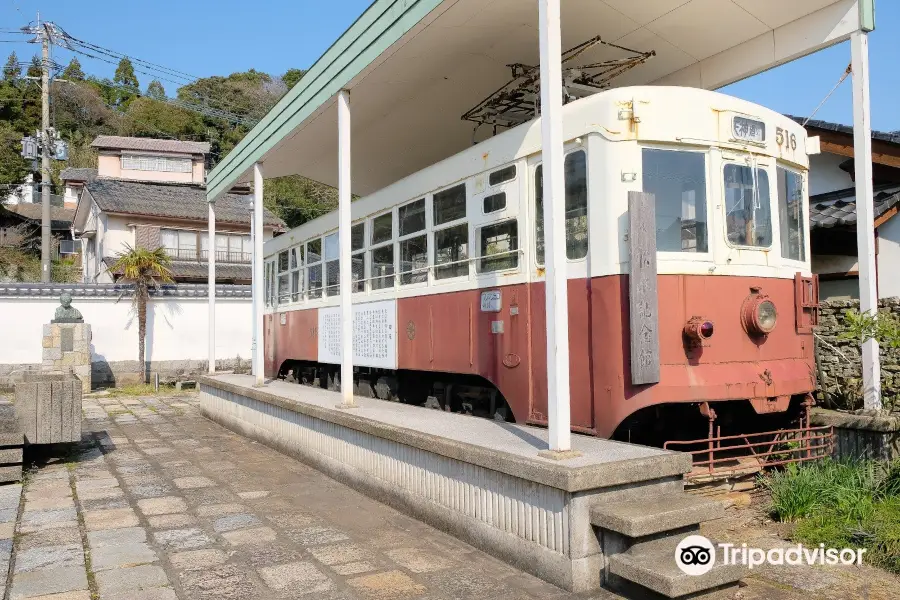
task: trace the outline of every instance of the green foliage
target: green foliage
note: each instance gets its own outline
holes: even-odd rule
[[[146,96],[156,100],[165,101],[167,97],[166,96],[165,90],[162,84],[159,80],[154,80],[147,86]]]
[[[22,136],[20,132],[16,131],[9,122],[0,120],[0,184],[15,184],[23,181],[30,170],[30,163],[21,157],[21,148],[20,141]]]
[[[41,278],[41,264],[39,251],[8,247],[0,247],[0,281],[17,282],[22,283],[39,282]],[[78,283],[81,279],[81,269],[70,259],[64,259],[51,262],[51,281],[61,283]]]
[[[337,190],[309,179],[298,176],[289,176],[267,180],[264,190],[264,206],[281,217],[289,227],[293,228],[327,213],[337,209]]]
[[[79,61],[78,61],[77,57],[73,57],[69,64],[63,72],[62,78],[71,81],[82,81],[86,78]]]
[[[281,78],[284,83],[287,87],[289,89],[293,88],[300,79],[306,74],[307,70],[292,68],[287,71]]]
[[[42,77],[42,60],[39,56],[35,55],[32,58],[27,70],[25,74],[29,77]]]
[[[12,81],[21,77],[21,68],[18,63],[18,58],[14,50],[9,56],[3,70],[3,79],[6,81]]]
[[[134,91],[117,90],[118,98],[117,104],[125,104],[135,97],[139,90],[139,82],[131,62],[127,57],[121,59],[116,69],[113,80],[114,84]]]
[[[121,135],[141,137],[160,137],[160,132],[181,139],[202,137],[205,132],[205,128],[201,117],[195,113],[146,97],[134,98],[125,111],[127,118],[123,119],[119,131]]]
[[[825,460],[803,465],[789,464],[784,471],[771,473],[762,477],[761,482],[771,495],[770,511],[774,517],[782,521],[798,521],[793,539],[811,546],[824,545],[839,548],[857,546],[868,548],[865,561],[900,574],[900,462],[889,464],[872,461],[849,462],[845,463]]]
[[[855,340],[861,343],[874,338],[882,347],[900,348],[900,320],[888,310],[881,310],[877,314],[867,313],[861,313],[854,309],[846,311],[844,318],[844,331],[838,336],[842,339]]]

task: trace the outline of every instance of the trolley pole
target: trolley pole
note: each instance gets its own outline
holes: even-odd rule
[[[565,209],[564,154],[562,124],[561,22],[560,11],[560,0],[538,0],[539,11],[540,65],[544,217],[546,285],[547,355],[549,448],[548,457],[560,459],[571,456],[569,355],[566,248],[565,233]]]
[[[50,35],[47,23],[38,23],[38,34],[41,38],[42,50],[41,96],[42,106],[41,144],[42,148],[41,167],[41,195],[42,201],[41,240],[41,282],[51,282],[50,250],[51,236],[50,191],[51,177],[51,142],[49,133],[50,125],[49,87],[50,83]]]

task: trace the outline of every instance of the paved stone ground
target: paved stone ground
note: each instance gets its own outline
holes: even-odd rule
[[[319,600],[501,600],[619,599],[608,591],[584,596],[572,595],[495,559],[451,537],[364,496],[293,459],[230,432],[200,416],[195,396],[168,398],[85,398],[85,443],[65,457],[59,447],[45,453],[28,475],[18,523],[19,486],[0,486],[0,573],[10,556],[12,525],[17,524],[6,600],[160,600],[189,599],[208,600],[303,598]],[[820,596],[792,590],[785,582],[750,578],[749,585],[706,596],[718,600],[800,599]]]

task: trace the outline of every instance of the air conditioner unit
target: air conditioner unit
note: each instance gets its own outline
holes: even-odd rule
[[[59,251],[61,255],[70,254],[77,254],[76,245],[74,240],[60,240]]]

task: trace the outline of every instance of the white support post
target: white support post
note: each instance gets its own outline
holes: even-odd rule
[[[216,370],[215,341],[215,320],[216,315],[215,298],[215,264],[216,254],[215,235],[216,227],[215,204],[214,200],[208,203],[208,306],[208,372],[213,375]]]
[[[548,404],[549,453],[568,453],[571,449],[568,317],[565,218],[564,156],[562,120],[561,33],[560,0],[538,0],[539,13],[541,107],[544,230],[545,240]]]
[[[263,243],[264,239],[263,216],[263,165],[259,163],[254,163],[254,205],[253,224],[255,236],[253,242],[253,269],[252,282],[254,295],[256,299],[254,315],[254,326],[257,338],[254,350],[255,385],[260,386],[264,385],[264,340],[263,307],[265,306],[264,295],[263,268]]]
[[[338,95],[337,103],[338,111],[339,169],[338,185],[339,197],[339,254],[340,288],[341,338],[341,380],[342,400],[341,407],[350,408],[355,406],[353,391],[353,347],[351,246],[351,128],[350,99],[348,90],[341,90]]]
[[[251,285],[251,289],[252,305],[251,309],[253,317],[251,348],[251,372],[254,376],[257,372],[256,349],[258,342],[258,333],[256,319],[256,314],[258,302],[256,290],[255,286]],[[250,219],[251,259],[251,278],[255,278],[255,227],[254,220],[255,208],[253,202],[253,198],[251,197]],[[263,306],[265,305],[263,299]]]
[[[855,193],[856,197],[860,312],[877,313],[878,305],[874,218],[874,197],[872,171],[872,154],[869,85],[869,58],[867,32],[857,30],[851,37],[854,128]],[[878,410],[882,409],[879,352],[879,346],[877,340],[871,339],[862,343],[862,368],[864,400],[864,408]]]

